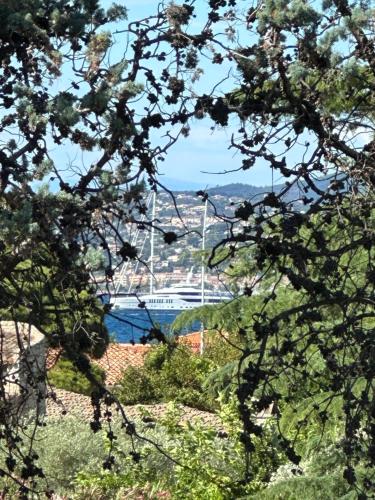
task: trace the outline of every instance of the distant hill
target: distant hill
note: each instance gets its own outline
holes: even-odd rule
[[[240,183],[233,183],[223,186],[219,186],[207,189],[207,193],[211,196],[219,195],[223,196],[232,197],[238,197],[246,199],[252,198],[254,196],[263,194],[269,192],[272,188],[269,186],[256,186]],[[278,192],[282,189],[283,185],[274,186],[274,191]]]
[[[211,197],[216,196],[223,196],[227,198],[254,199],[255,198],[261,199],[266,193],[273,192],[278,193],[285,188],[285,184],[278,184],[273,186],[254,186],[249,184],[239,183],[231,183],[227,185],[212,187],[205,190]],[[317,194],[309,188],[306,194],[298,185],[293,185],[288,191],[285,197],[285,201],[289,201],[301,199],[301,197],[305,195],[314,199],[317,198]],[[324,191],[328,188],[331,178],[324,177],[317,181],[316,182],[319,188]],[[175,190],[181,193],[190,194],[195,194],[195,191],[191,190]]]

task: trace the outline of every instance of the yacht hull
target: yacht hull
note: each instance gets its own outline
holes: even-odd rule
[[[224,292],[206,292],[203,302],[200,292],[192,289],[188,291],[181,290],[176,293],[160,293],[140,295],[119,294],[111,297],[110,304],[116,309],[129,309],[146,308],[149,310],[183,310],[192,309],[203,305],[209,305],[218,304],[226,300],[229,300],[233,297],[229,294]]]

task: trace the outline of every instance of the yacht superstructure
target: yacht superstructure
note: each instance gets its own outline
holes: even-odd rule
[[[115,308],[126,309],[135,309],[141,307],[145,307],[150,310],[182,310],[191,309],[201,305],[202,301],[201,289],[199,285],[184,283],[180,283],[171,286],[162,288],[151,294],[150,293],[137,295],[136,294],[118,293],[111,301]],[[204,304],[216,304],[232,298],[231,294],[227,292],[205,290],[204,297]]]

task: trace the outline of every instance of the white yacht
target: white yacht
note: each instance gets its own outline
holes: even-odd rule
[[[191,269],[185,282],[172,285],[155,291],[154,288],[154,228],[152,225],[151,234],[150,278],[150,288],[149,293],[144,293],[137,294],[131,291],[131,285],[126,293],[120,291],[121,276],[126,275],[128,268],[128,261],[122,268],[115,292],[111,297],[110,302],[115,309],[135,309],[144,307],[150,310],[182,310],[191,309],[206,304],[214,304],[233,299],[232,294],[226,291],[214,291],[205,288],[205,269],[203,261],[201,268],[201,280],[200,284],[194,284],[190,282],[193,274],[193,269]],[[204,214],[203,225],[202,250],[205,251],[205,241],[207,210],[207,201],[206,201]],[[155,193],[153,193],[152,220],[155,220]],[[138,233],[136,233],[133,245],[134,247],[137,241]],[[148,207],[152,199],[151,198],[147,202]]]
[[[115,308],[122,309],[136,309],[143,306],[150,310],[184,310],[194,308],[204,304],[216,304],[233,298],[229,292],[214,291],[205,289],[203,300],[202,297],[202,291],[200,285],[196,285],[187,283],[179,283],[158,290],[153,293],[141,294],[140,295],[124,293],[118,293],[112,298],[111,302]]]

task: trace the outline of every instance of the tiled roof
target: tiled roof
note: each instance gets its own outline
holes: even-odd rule
[[[106,384],[109,386],[113,385],[120,381],[123,373],[129,366],[138,367],[142,366],[145,355],[151,347],[149,345],[135,344],[126,344],[110,343],[107,348],[102,358],[98,359],[92,359],[92,362],[104,370],[106,375]],[[47,370],[53,368],[62,354],[62,350],[58,348],[53,349],[49,348],[47,355],[46,364]]]
[[[129,367],[129,366],[138,367],[142,366],[144,361],[144,357],[150,348],[148,345],[134,344],[136,345],[128,344],[124,344],[110,343],[102,358],[93,360],[93,362],[104,370],[106,374],[106,385],[114,385],[120,380],[125,369]]]
[[[57,419],[65,416],[75,416],[90,421],[93,417],[93,408],[90,397],[59,389],[54,388],[47,398],[46,413],[47,417]],[[192,423],[198,420],[207,426],[211,426],[221,430],[223,426],[218,416],[213,413],[203,411],[183,405],[177,405],[181,413],[181,417],[180,424]],[[162,403],[150,405],[142,405],[122,406],[126,416],[129,420],[140,419],[146,414],[151,416],[156,422],[164,417],[168,411],[168,404]],[[272,415],[273,409],[273,403],[268,408],[259,413],[257,417],[258,423],[262,424]],[[113,418],[118,417],[118,411],[114,405],[108,408],[113,414]],[[107,407],[103,404],[101,408],[103,415]]]
[[[0,321],[0,357],[1,363],[9,365],[16,363],[20,356],[21,352],[44,340],[44,335],[35,327],[26,323],[11,321]]]
[[[179,337],[179,341],[184,344],[189,346],[195,352],[200,354],[201,344],[202,332],[194,332],[189,334],[183,335]],[[203,333],[203,337],[204,347],[209,346],[215,338],[218,338],[217,334],[213,331],[207,331],[206,329]]]
[[[130,366],[135,367],[139,367],[143,365],[145,355],[151,347],[150,345],[136,344],[128,344],[110,343],[102,358],[92,360],[93,362],[104,370],[106,374],[106,383],[110,386],[116,384],[121,378],[124,371]],[[200,332],[196,332],[179,337],[179,341],[189,346],[195,352],[200,353]]]
[[[139,367],[143,365],[145,355],[151,347],[150,345],[136,344],[130,344],[110,343],[103,357],[99,359],[92,359],[92,362],[102,368],[106,374],[106,384],[110,386],[118,383],[121,378],[124,371],[130,366],[135,367]],[[179,337],[179,342],[189,346],[195,353],[200,353],[201,332],[195,332]],[[50,370],[57,362],[61,354],[61,349],[51,349],[48,350],[46,364],[47,370]],[[208,342],[208,336],[204,340]]]
[[[193,351],[198,353],[200,352],[201,338],[201,332],[194,332],[189,334],[185,335],[179,337],[179,341],[184,344],[189,346]]]
[[[50,394],[47,400],[47,418],[60,418],[64,416],[76,416],[88,420],[92,420],[93,416],[93,410],[90,397],[59,389],[53,389],[53,396]],[[141,419],[144,414],[150,415],[156,421],[164,417],[168,410],[168,404],[155,404],[153,405],[144,405],[122,406],[126,416],[129,420],[137,419]],[[217,427],[221,427],[219,419],[215,414],[198,410],[187,406],[180,405],[181,419],[182,424],[199,420],[206,425],[211,425]],[[119,412],[116,410],[114,404],[110,408],[115,418]],[[107,409],[103,404],[102,413]]]

